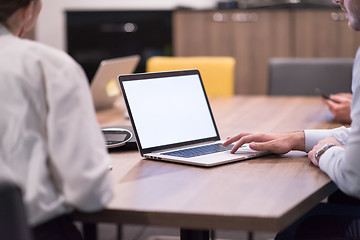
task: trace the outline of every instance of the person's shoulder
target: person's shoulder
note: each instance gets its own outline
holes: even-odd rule
[[[27,43],[26,44],[28,47],[30,51],[28,52],[33,54],[36,56],[51,58],[58,59],[73,59],[64,51],[48,45],[35,41],[31,40],[27,40],[26,39],[22,40]]]
[[[23,45],[27,48],[26,50],[28,57],[33,58],[46,65],[52,65],[59,68],[70,65],[77,65],[77,64],[73,58],[64,51],[45,44],[31,40],[29,40],[23,39]]]
[[[84,79],[88,82],[85,74],[80,64],[75,61],[71,56],[64,51],[42,43],[31,40],[23,39],[16,39],[13,43],[8,55],[10,57],[14,59],[21,59],[17,64],[22,64],[24,68],[26,68],[28,72],[36,72],[43,75],[45,79],[52,79],[53,82],[57,79],[62,79],[66,76],[71,76],[75,80],[67,82],[80,82]]]

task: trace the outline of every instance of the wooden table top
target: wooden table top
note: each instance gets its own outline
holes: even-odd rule
[[[80,213],[76,215],[76,219],[86,221],[171,226],[192,229],[224,229],[262,231],[280,231],[304,214],[327,196],[337,189],[334,183],[318,168],[312,165],[303,152],[294,151],[282,156],[273,155],[209,168],[205,168],[143,159],[137,151],[111,151],[115,189],[115,196],[105,210],[91,214]],[[209,99],[222,139],[240,132],[257,131],[295,131],[314,128],[333,128],[341,125],[333,122],[327,108],[318,97],[279,97],[257,96],[236,96],[238,97],[217,98]],[[101,126],[114,126],[131,125],[124,117],[124,107],[98,112],[98,118]]]

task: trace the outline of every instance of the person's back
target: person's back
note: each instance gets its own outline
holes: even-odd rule
[[[1,133],[0,144],[0,151],[2,162],[11,172],[22,189],[24,194],[24,200],[30,225],[42,231],[41,226],[51,221],[67,214],[76,209],[84,211],[94,211],[103,208],[110,200],[112,196],[112,180],[108,169],[109,161],[104,139],[97,122],[86,77],[79,65],[65,53],[32,41],[20,39],[7,21],[15,22],[21,24],[22,9],[33,7],[33,12],[36,7],[41,8],[41,0],[25,0],[19,1],[7,0],[0,4],[0,129]],[[1,18],[3,13],[8,11],[8,5],[14,5],[16,11],[5,21]]]

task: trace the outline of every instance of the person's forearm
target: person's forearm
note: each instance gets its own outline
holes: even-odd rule
[[[292,149],[294,150],[305,151],[305,135],[304,131],[298,131],[300,132],[295,132],[289,137],[291,137],[291,141],[293,144]]]

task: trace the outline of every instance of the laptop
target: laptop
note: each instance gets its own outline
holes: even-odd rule
[[[209,103],[200,74],[198,70],[182,70],[178,71],[147,73],[124,75],[119,75],[119,82],[137,142],[138,148],[142,157],[148,159],[180,163],[206,167],[210,167],[222,164],[248,159],[267,154],[269,152],[261,152],[252,150],[247,146],[243,146],[234,154],[229,153],[232,146],[224,148],[222,143]]]
[[[119,87],[117,80],[117,76],[120,74],[128,74],[133,73],[137,66],[140,60],[140,55],[133,55],[131,56],[123,57],[111,59],[103,60],[100,64],[97,70],[91,83],[91,92],[96,110],[106,109],[112,107],[114,103],[121,93]]]

